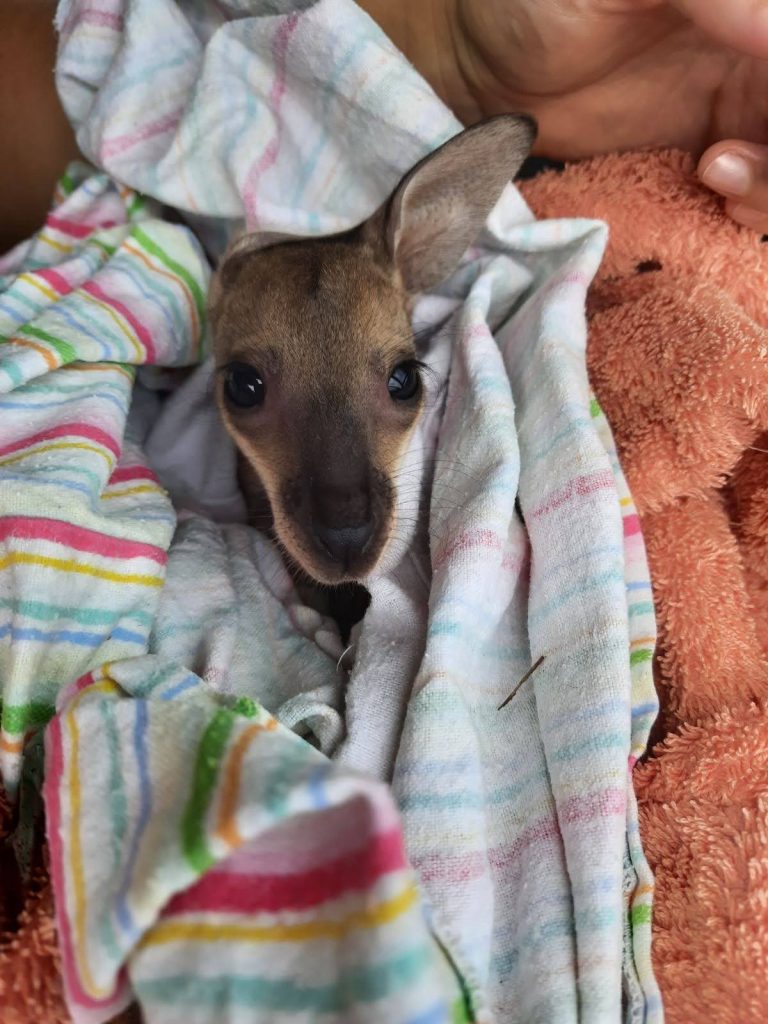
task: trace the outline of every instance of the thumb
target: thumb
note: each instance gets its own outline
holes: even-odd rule
[[[763,59],[768,59],[768,0],[669,0],[669,3],[716,40],[744,54]]]
[[[703,155],[699,163],[698,172],[704,183],[726,198],[726,211],[736,222],[765,234],[768,230],[768,147],[734,140],[725,140],[709,148]]]

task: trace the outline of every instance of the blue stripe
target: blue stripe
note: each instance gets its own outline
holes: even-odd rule
[[[12,641],[36,641],[50,644],[66,642],[79,646],[94,648],[110,639],[110,633],[96,633],[63,629],[59,630],[47,631],[32,627],[19,627],[8,624],[0,628],[0,640],[10,636]],[[146,644],[146,636],[118,627],[111,631],[111,638],[141,645]]]
[[[314,771],[308,780],[308,787],[314,808],[320,810],[328,807],[329,803],[325,788],[325,781],[329,773],[333,767],[329,765],[324,765]]]
[[[131,937],[137,937],[139,931],[134,922],[127,903],[128,890],[133,879],[140,843],[151,814],[151,790],[148,767],[147,733],[148,715],[147,701],[139,700],[135,702],[136,714],[133,738],[133,744],[139,778],[139,806],[138,817],[132,838],[131,845],[119,893],[116,911],[118,920],[124,931]]]
[[[655,703],[649,703],[638,706],[632,710],[632,718],[635,718],[644,715],[656,714],[660,708],[657,702]]]
[[[114,395],[101,392],[92,392],[86,393],[84,388],[81,393],[65,399],[51,401],[29,402],[21,402],[17,400],[0,401],[0,409],[26,409],[39,410],[63,406],[75,402],[93,399],[101,399],[113,403],[123,415],[127,414],[128,405],[127,401],[121,401]]]
[[[623,572],[616,570],[610,570],[595,575],[582,581],[575,586],[557,595],[529,612],[529,623],[540,619],[561,608],[572,600],[580,598],[586,593],[606,587],[611,584],[623,587],[625,583]],[[537,546],[534,545],[534,553]]]
[[[449,1024],[453,1019],[452,1010],[445,1003],[441,1002],[415,1017],[408,1018],[406,1024]]]
[[[197,675],[190,673],[181,680],[168,688],[159,695],[160,699],[166,701],[173,700],[182,693],[197,686],[202,682]]]

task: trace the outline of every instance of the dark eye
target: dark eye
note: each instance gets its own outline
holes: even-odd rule
[[[227,400],[236,407],[242,409],[252,409],[260,407],[263,403],[265,398],[265,385],[261,374],[253,367],[246,364],[235,363],[229,366],[226,371],[224,388]]]
[[[388,383],[388,390],[392,399],[398,401],[405,401],[413,398],[418,393],[421,381],[418,366],[412,363],[405,362],[397,365],[392,371]]]

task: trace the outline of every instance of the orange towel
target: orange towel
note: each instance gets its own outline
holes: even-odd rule
[[[725,218],[720,201],[696,182],[691,159],[673,151],[604,157],[538,177],[524,186],[525,197],[538,217],[601,217],[611,227],[608,249],[590,297],[589,367],[595,391],[612,425],[647,541],[659,630],[656,676],[663,708],[650,753],[635,774],[644,846],[656,876],[653,959],[670,1024],[756,1024],[768,1020],[768,563],[768,244]]]

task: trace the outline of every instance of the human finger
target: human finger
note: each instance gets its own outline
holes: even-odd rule
[[[763,59],[768,59],[768,0],[669,0],[671,6],[675,7],[714,39],[744,54]]]
[[[706,185],[726,198],[726,209],[729,215],[739,223],[768,234],[768,146],[731,140],[724,140],[709,148],[703,155],[698,166],[699,176]]]

